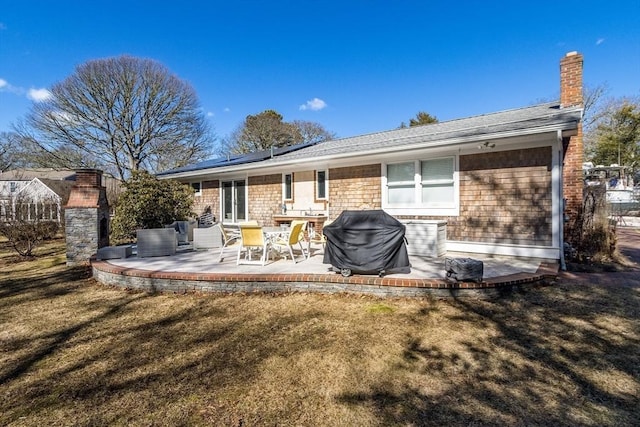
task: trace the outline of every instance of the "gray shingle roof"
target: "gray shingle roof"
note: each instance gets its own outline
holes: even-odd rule
[[[74,170],[66,169],[40,168],[26,168],[24,169],[17,169],[0,172],[0,181],[30,181],[34,178],[56,180],[75,180],[75,176],[76,172]]]
[[[567,130],[576,128],[582,114],[582,108],[560,108],[559,103],[555,102],[499,112],[421,126],[400,129],[326,141],[281,153],[272,157],[267,156],[258,161],[267,166],[294,160],[309,160],[326,157],[353,157],[374,152],[391,152],[418,145],[422,148],[450,145],[459,142],[471,142],[495,135],[513,135],[546,132],[556,129]],[[164,176],[189,171],[213,170],[231,165],[219,160],[198,163],[187,167],[162,173]],[[233,164],[238,166],[251,162],[235,159]]]

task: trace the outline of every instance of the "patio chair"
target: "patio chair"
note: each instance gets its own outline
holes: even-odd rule
[[[326,245],[326,237],[323,232],[319,233],[318,233],[314,231],[311,237],[310,238],[310,243],[314,243],[321,244],[323,248],[324,249]],[[323,228],[328,225],[333,221],[329,220],[328,220],[323,223]]]
[[[219,222],[213,225],[219,228],[219,232],[222,239],[222,243],[221,250],[219,256],[218,262],[222,262],[224,259],[223,255],[225,248],[236,242],[240,238],[240,234],[234,235],[227,233],[222,223]]]
[[[136,241],[137,257],[139,258],[159,256],[165,256],[174,255],[176,252],[178,242],[177,233],[174,228],[156,228],[152,229],[141,229],[137,230],[137,237]]]
[[[171,228],[175,230],[177,234],[177,239],[178,245],[188,244],[189,240],[189,228],[188,221],[174,221],[170,224],[167,224],[163,227],[167,228]]]
[[[241,224],[239,225],[241,241],[237,256],[237,264],[258,264],[265,265],[269,255],[271,252],[271,246],[270,242],[266,240],[261,226],[250,224]],[[259,260],[252,260],[253,252],[257,252],[261,255]]]
[[[300,233],[300,240],[301,244],[306,244],[307,255],[308,254],[310,253],[310,235],[306,232],[308,225],[308,221],[306,220],[292,220],[290,224],[290,230],[294,230],[292,229],[299,223],[303,224],[302,225]]]
[[[205,228],[212,227],[215,223],[215,218],[211,212],[204,212],[199,218],[199,228]]]
[[[192,246],[194,250],[203,249],[215,249],[223,247],[225,242],[220,229],[216,223],[209,227],[198,227],[193,230],[193,235]]]
[[[292,220],[290,226],[291,230],[292,229],[298,224],[302,224],[302,227],[300,232],[301,234],[301,239],[305,240],[305,238],[304,233],[307,227],[308,221],[304,220]]]
[[[306,221],[299,221],[292,224],[290,230],[286,239],[282,238],[277,238],[273,243],[274,246],[282,248],[287,247],[294,263],[298,263],[294,255],[293,249],[296,244],[299,245],[303,258],[307,260],[307,254],[302,244],[304,240],[304,231],[303,227]]]

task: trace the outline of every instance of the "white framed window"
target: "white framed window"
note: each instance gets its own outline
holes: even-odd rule
[[[448,156],[435,158],[426,158],[382,165],[383,186],[382,191],[382,208],[392,214],[403,215],[442,215],[453,216],[459,214],[459,203],[458,160],[456,156]]]
[[[283,196],[284,200],[291,201],[293,200],[293,176],[292,172],[287,174],[283,174]]]
[[[434,206],[452,206],[454,203],[454,160],[452,157],[429,160],[424,160],[420,161],[421,183],[421,200],[422,204]]]
[[[389,164],[387,167],[387,181],[388,193],[387,202],[391,205],[415,204],[415,162],[406,162],[408,163]]]
[[[194,192],[194,196],[198,197],[202,195],[202,189],[201,182],[193,182],[192,181],[191,186]]]
[[[316,200],[325,200],[328,198],[327,193],[328,195],[327,186],[327,170],[318,170],[315,172],[316,184],[316,192],[315,196]]]

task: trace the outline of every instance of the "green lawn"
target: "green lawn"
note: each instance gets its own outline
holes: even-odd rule
[[[58,241],[41,248],[42,257],[24,262],[0,247],[0,425],[97,425],[346,426],[489,425],[612,426],[637,424],[640,419],[640,288],[580,286],[567,283],[533,288],[494,300],[383,299],[357,296],[300,294],[256,295],[160,294],[132,293],[96,284],[85,269],[65,267],[63,242]]]

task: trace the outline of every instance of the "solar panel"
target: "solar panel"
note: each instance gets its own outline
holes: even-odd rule
[[[222,156],[182,167],[158,173],[159,176],[169,174],[207,169],[257,162],[298,150],[317,144],[319,141],[311,142],[276,148],[243,154],[230,154],[226,157]]]

